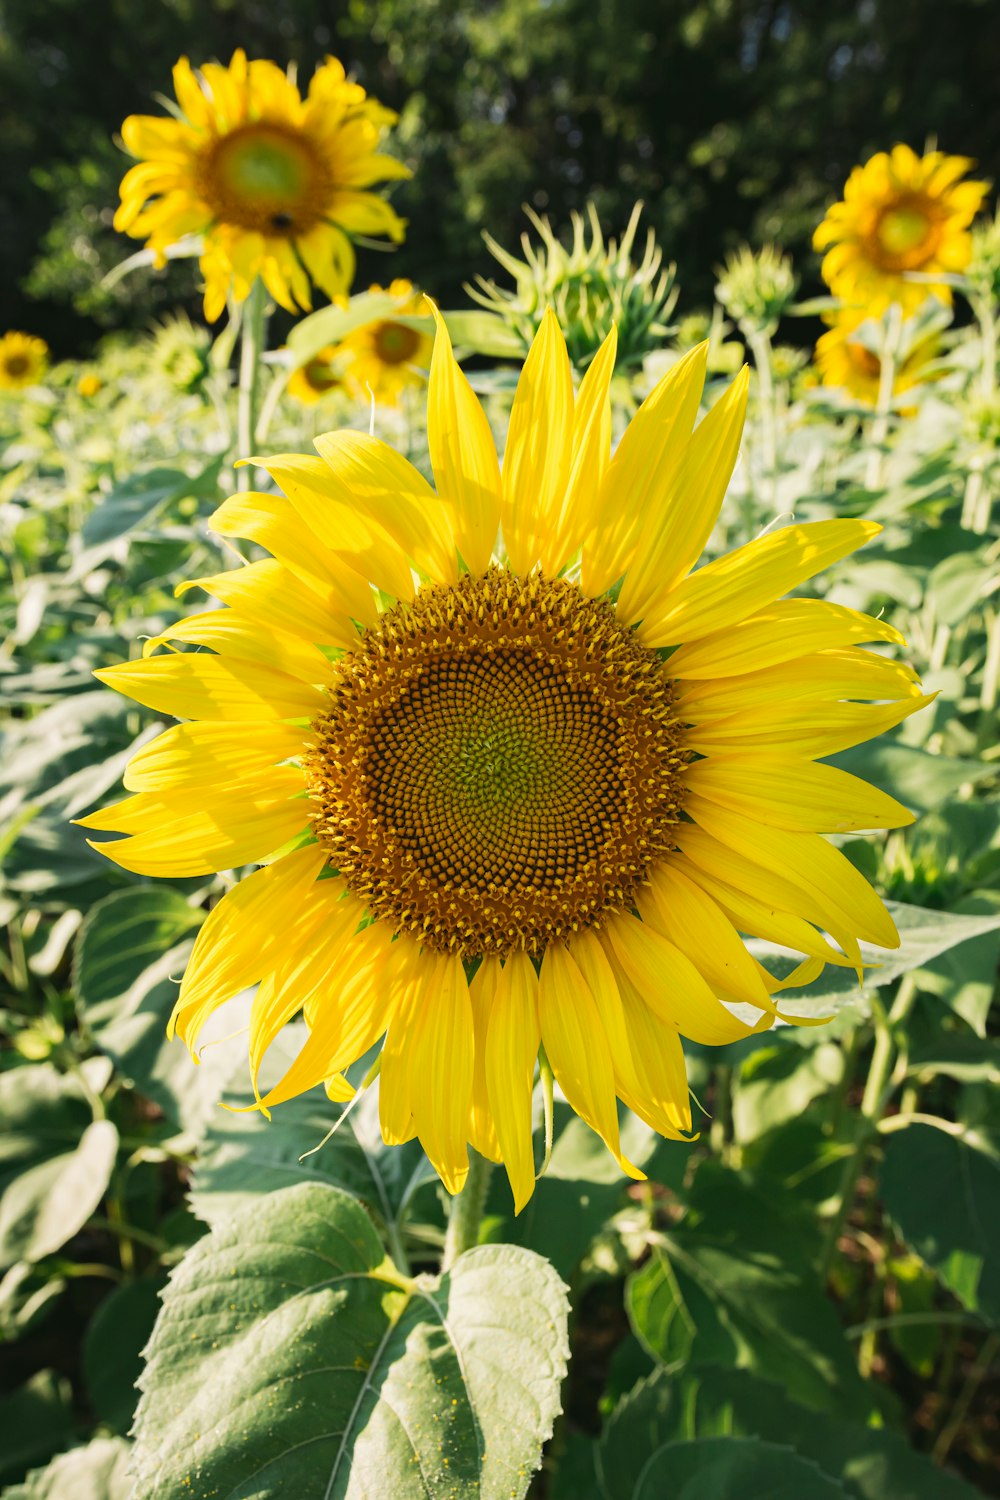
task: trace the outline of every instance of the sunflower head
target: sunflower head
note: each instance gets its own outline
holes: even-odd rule
[[[18,331],[9,331],[0,338],[0,390],[22,390],[38,384],[44,375],[48,365],[49,351],[47,344],[38,337]]]
[[[387,1143],[418,1136],[451,1192],[463,1186],[468,1144],[507,1167],[518,1209],[533,1191],[532,1086],[541,1047],[568,1102],[598,1132],[627,1174],[642,1176],[621,1151],[617,1099],[666,1136],[685,1138],[692,1123],[680,1037],[714,1046],[748,1036],[786,1014],[779,994],[831,964],[861,969],[859,939],[894,947],[896,930],[873,890],[821,832],[908,824],[907,809],[823,759],[900,721],[925,703],[911,670],[862,644],[900,641],[891,625],[816,598],[781,598],[876,534],[873,522],[844,519],[780,528],[698,568],[736,463],[748,392],[745,370],[697,423],[707,355],[703,344],[674,364],[637,412],[612,458],[609,392],[617,345],[613,329],[575,390],[566,341],[549,311],[529,351],[514,398],[502,470],[486,418],[439,321],[430,369],[427,431],[433,486],[401,455],[365,432],[335,431],[316,438],[316,453],[257,459],[276,489],[232,498],[212,518],[215,531],[254,542],[268,555],[198,583],[226,606],[178,621],[135,662],[100,671],[98,677],[155,710],[184,720],[141,748],[125,773],[131,797],[82,821],[124,836],[94,846],[129,871],[182,877],[258,864],[221,899],[201,928],[170,1024],[192,1047],[209,1013],[256,982],[249,1041],[252,1080],[284,1022],[301,1012],[308,1039],[289,1071],[257,1101],[265,1109],[321,1083],[338,1100],[354,1091],[344,1072],[381,1040],[378,1106]],[[798,951],[803,963],[782,979],[749,954],[747,934]]]
[[[76,387],[78,394],[86,400],[92,399],[103,388],[103,382],[97,372],[87,372],[78,379]]]
[[[821,274],[835,296],[869,316],[881,314],[893,301],[901,305],[905,314],[914,313],[930,294],[949,304],[953,295],[949,284],[932,279],[939,273],[953,274],[965,270],[971,254],[969,227],[989,188],[986,182],[965,180],[973,161],[934,151],[919,158],[908,146],[900,144],[853,169],[845,187],[843,200],[834,204],[813,235],[814,248],[825,251]],[[906,279],[916,272],[919,279]]]
[[[717,299],[746,333],[762,332],[772,337],[794,297],[799,283],[790,258],[770,243],[756,253],[747,245],[730,255],[720,270],[716,290]]]
[[[316,71],[304,97],[294,81],[270,61],[250,61],[238,50],[227,67],[208,63],[196,74],[185,57],[173,69],[178,118],[130,116],[121,127],[124,145],[139,162],[124,177],[115,227],[143,240],[163,260],[168,249],[195,235],[200,238],[206,317],[212,322],[222,314],[228,294],[242,302],[259,275],[276,301],[290,311],[311,306],[310,280],[333,298],[349,286],[354,270],[351,234],[382,234],[399,242],[405,226],[383,199],[369,190],[376,183],[409,175],[404,165],[378,150],[382,129],[396,118],[345,76],[341,63],[329,57]]]
[[[843,389],[861,403],[874,407],[878,401],[882,372],[882,363],[879,351],[885,336],[884,324],[849,313],[838,317],[833,325],[817,342],[815,356],[816,367],[823,386]],[[926,319],[913,319],[903,325],[893,378],[893,395],[897,396],[934,378],[934,364],[941,351],[940,339],[933,325],[929,332]]]
[[[374,398],[378,404],[393,407],[398,405],[403,390],[426,384],[433,342],[430,335],[412,320],[427,318],[425,299],[409,280],[399,278],[392,281],[387,291],[397,304],[395,317],[382,317],[355,329],[342,340],[335,352],[346,390],[356,400],[364,402]],[[381,295],[384,289],[376,283],[369,288],[369,294]]]
[[[636,203],[622,239],[606,241],[593,203],[588,203],[586,215],[572,214],[572,240],[568,249],[560,242],[547,218],[539,217],[527,206],[525,210],[542,243],[537,247],[526,232],[521,238],[524,260],[517,259],[487,234],[483,235],[490,252],[514,279],[514,290],[504,290],[478,277],[478,288],[466,288],[478,303],[501,316],[527,352],[547,309],[553,309],[564,331],[573,367],[580,372],[587,367],[613,326],[617,331],[620,366],[639,366],[647,354],[661,347],[671,330],[669,319],[678,297],[674,265],[663,267],[663,253],[649,229],[641,259],[632,258],[642,203]]]
[[[303,405],[314,405],[330,394],[344,389],[344,383],[336,346],[328,345],[319,350],[309,359],[295,368],[289,379],[287,389],[289,396]]]
[[[154,326],[148,352],[150,366],[176,391],[183,394],[194,392],[201,386],[210,369],[211,334],[204,328],[198,326],[183,312],[166,317]]]

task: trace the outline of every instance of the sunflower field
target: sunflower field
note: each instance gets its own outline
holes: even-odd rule
[[[650,202],[610,217],[595,186],[560,215],[545,193],[524,210],[517,239],[487,220],[462,285],[408,253],[408,204],[446,200],[402,113],[328,50],[310,71],[238,46],[213,59],[194,41],[117,134],[119,197],[101,208],[118,264],[92,267],[92,304],[156,309],[72,350],[20,323],[0,335],[0,732],[0,1500],[969,1500],[1000,1491],[1000,525],[1000,217],[986,164],[927,140],[888,138],[842,175],[791,249],[777,232],[711,250],[710,294],[690,293]]]

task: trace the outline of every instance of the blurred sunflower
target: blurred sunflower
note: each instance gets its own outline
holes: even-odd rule
[[[49,350],[44,340],[32,335],[16,331],[9,331],[0,338],[0,390],[17,390],[29,388],[39,382],[47,370]]]
[[[355,264],[349,234],[382,234],[400,242],[405,225],[382,198],[368,190],[376,183],[410,175],[402,163],[377,151],[381,130],[397,118],[346,77],[341,62],[329,57],[314,73],[305,99],[292,80],[271,61],[249,61],[237,50],[228,66],[207,63],[197,75],[183,57],[172,71],[180,118],[130,116],[121,127],[125,146],[139,161],[123,179],[114,227],[146,242],[163,265],[167,249],[190,235],[202,235],[201,267],[206,280],[205,315],[212,322],[223,313],[228,292],[242,302],[259,275],[275,300],[290,311],[311,306],[310,280],[332,297],[350,285]]]
[[[76,388],[79,395],[85,399],[90,399],[99,393],[103,386],[103,380],[94,372],[87,372],[78,379]]]
[[[866,320],[855,314],[840,318],[817,342],[815,356],[816,367],[824,386],[844,388],[859,401],[874,407],[878,401],[882,370],[880,357],[865,341],[859,331]],[[897,361],[893,379],[893,395],[896,396],[930,379],[932,366],[940,351],[940,341],[935,333],[910,343]]]
[[[400,394],[406,387],[425,385],[433,343],[432,337],[409,324],[390,318],[383,318],[361,326],[345,337],[336,351],[343,365],[345,387],[355,400],[366,401],[373,395],[378,405],[398,406]],[[419,317],[427,314],[424,298],[407,279],[394,279],[387,290],[389,295],[397,300],[399,317]],[[380,294],[383,290],[379,285],[369,287],[369,294]]]
[[[987,192],[987,182],[961,180],[974,164],[970,158],[950,156],[935,150],[919,158],[910,147],[898,143],[890,153],[881,152],[852,170],[844,190],[844,199],[834,204],[813,235],[814,248],[825,251],[821,274],[835,296],[871,316],[880,314],[894,301],[901,305],[905,315],[916,311],[931,293],[950,305],[952,294],[948,284],[904,279],[907,273],[918,272],[926,276],[962,271],[970,259],[971,243],[968,229]]]
[[[335,345],[328,345],[303,364],[294,370],[288,381],[287,392],[294,399],[303,404],[312,405],[331,392],[344,387],[343,377],[337,362],[338,351]]]
[[[681,1037],[717,1046],[773,1024],[776,992],[834,965],[862,968],[858,939],[895,947],[898,934],[876,894],[821,831],[904,825],[912,815],[890,796],[817,760],[895,725],[925,704],[912,670],[860,645],[901,640],[891,625],[821,600],[780,598],[872,538],[877,524],[845,518],[778,529],[692,572],[713,529],[736,461],[747,401],[745,370],[695,428],[706,365],[704,344],[677,362],[642,405],[611,458],[609,389],[617,345],[612,331],[575,394],[565,342],[551,311],[529,351],[514,399],[502,474],[486,418],[438,321],[428,392],[428,442],[437,491],[397,452],[361,431],[333,431],[315,440],[319,455],[258,459],[285,494],[237,495],[215,512],[214,529],[257,542],[274,556],[194,583],[229,607],[187,618],[146,647],[147,659],[99,671],[101,680],[157,711],[186,718],[141,749],[124,774],[130,798],[81,821],[127,837],[94,846],[129,871],[178,878],[262,863],[223,897],[201,928],[170,1023],[192,1048],[206,1018],[229,997],[258,981],[248,1037],[252,1079],[281,1027],[301,1010],[310,1034],[295,1062],[259,1103],[267,1108],[322,1083],[337,1099],[351,1095],[342,1073],[380,1039],[380,1113],[387,1143],[418,1136],[450,1192],[463,1186],[468,1144],[506,1165],[518,1209],[533,1191],[531,1086],[540,1044],[566,1097],[632,1177],[643,1175],[622,1155],[615,1095],[664,1136],[680,1137],[692,1127]],[[744,932],[796,949],[805,961],[782,981],[748,954]],[[213,649],[149,654],[168,641]]]

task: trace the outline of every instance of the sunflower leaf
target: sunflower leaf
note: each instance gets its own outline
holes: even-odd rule
[[[189,1253],[171,1279],[150,1345],[136,1422],[135,1486],[145,1500],[188,1500],[192,1494],[245,1495],[260,1500],[358,1500],[373,1494],[420,1500],[431,1494],[455,1500],[518,1500],[525,1492],[558,1409],[567,1351],[565,1289],[551,1268],[531,1252],[508,1246],[483,1246],[466,1253],[441,1279],[404,1280],[388,1263],[371,1222],[360,1203],[334,1187],[312,1183],[286,1188],[231,1215]]]

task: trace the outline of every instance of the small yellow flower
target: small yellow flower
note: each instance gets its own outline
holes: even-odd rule
[[[384,317],[356,329],[342,341],[336,352],[343,365],[345,388],[354,399],[367,402],[373,395],[378,405],[397,406],[400,394],[405,387],[425,385],[433,346],[433,338],[406,323]],[[389,286],[387,294],[397,300],[399,315],[417,317],[427,315],[424,299],[407,279],[395,279]],[[371,295],[384,292],[379,285],[369,287]]]
[[[140,161],[124,177],[115,227],[147,242],[163,265],[166,250],[189,235],[202,235],[201,267],[206,280],[205,315],[210,322],[221,316],[230,289],[236,301],[244,301],[258,275],[277,302],[290,311],[311,306],[310,280],[332,298],[349,286],[355,270],[351,234],[382,235],[401,242],[405,226],[388,204],[368,189],[377,183],[410,175],[402,163],[377,151],[382,128],[397,118],[346,77],[341,63],[330,57],[316,70],[304,99],[295,83],[271,61],[249,61],[237,50],[228,66],[207,63],[197,75],[183,57],[172,71],[181,118],[130,116],[121,127],[124,145]]]
[[[44,375],[48,364],[49,349],[44,340],[32,335],[16,331],[11,331],[0,337],[0,389],[13,390],[26,389],[38,383]]]
[[[850,173],[842,201],[834,204],[813,235],[814,248],[825,251],[821,274],[835,296],[869,316],[877,316],[893,302],[901,304],[905,315],[915,312],[931,293],[949,305],[953,297],[948,284],[906,280],[906,273],[917,272],[927,275],[961,272],[970,260],[971,244],[968,229],[986,194],[988,183],[961,180],[974,163],[969,158],[950,156],[936,151],[919,158],[910,147],[898,143],[890,153],[880,152]]]
[[[888,912],[857,870],[822,834],[911,823],[907,808],[824,759],[898,723],[925,704],[913,671],[861,644],[902,640],[890,624],[819,599],[782,597],[874,537],[876,523],[848,518],[778,528],[699,568],[738,455],[749,385],[745,369],[696,426],[707,361],[704,343],[674,364],[638,410],[612,458],[610,387],[617,349],[613,329],[575,392],[566,342],[550,310],[529,350],[514,398],[502,472],[486,417],[438,321],[428,388],[428,446],[436,488],[391,447],[356,429],[317,437],[315,454],[256,459],[284,493],[236,495],[215,512],[214,530],[261,544],[272,556],[196,582],[229,607],[193,615],[146,645],[144,659],[97,672],[98,678],[159,713],[185,718],[139,750],[124,774],[131,797],[81,821],[126,837],[94,846],[124,868],[149,876],[187,877],[259,863],[217,903],[199,933],[170,1025],[193,1049],[206,1018],[230,997],[258,982],[248,1030],[252,1080],[285,1022],[301,1011],[309,1038],[283,1078],[258,1101],[265,1109],[323,1083],[335,1099],[352,1096],[343,1072],[382,1038],[379,1090],[382,1136],[391,1145],[417,1136],[452,1193],[468,1174],[467,1144],[506,1165],[518,1210],[533,1193],[532,1084],[541,1045],[564,1095],[632,1177],[644,1175],[622,1154],[616,1096],[664,1136],[683,1138],[693,1125],[680,1037],[718,1046],[772,1026],[779,992],[835,964],[861,970],[860,939],[892,948],[899,941]],[[798,950],[804,962],[783,979],[750,956],[741,933]],[[169,641],[205,649],[155,652]]]
[[[329,345],[322,349],[309,360],[294,371],[289,379],[287,389],[289,396],[303,404],[312,405],[333,391],[345,387],[342,375],[336,364],[337,350],[335,346]]]
[[[824,386],[844,388],[861,402],[873,406],[878,402],[881,378],[881,362],[879,356],[857,335],[864,319],[855,314],[840,318],[833,327],[819,338],[816,347],[816,365]],[[934,333],[913,343],[898,361],[893,380],[893,396],[928,380],[930,367],[940,352],[940,341]]]
[[[96,373],[90,372],[81,376],[77,383],[77,392],[83,399],[89,399],[96,395],[102,388],[103,382]]]

